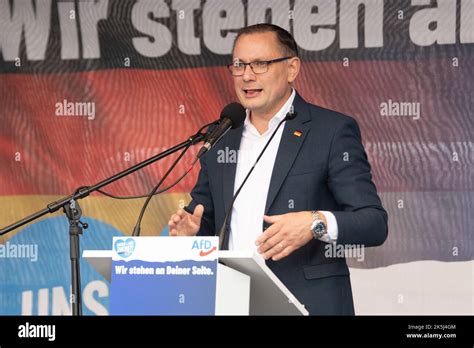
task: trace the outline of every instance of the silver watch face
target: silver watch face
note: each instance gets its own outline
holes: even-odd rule
[[[316,223],[314,227],[313,228],[313,233],[316,239],[317,238],[321,238],[326,232],[326,228],[323,222],[321,221],[317,223]]]
[[[318,222],[315,227],[315,229],[314,227],[315,231],[321,233],[319,232],[324,232],[325,228],[324,224],[322,222]]]

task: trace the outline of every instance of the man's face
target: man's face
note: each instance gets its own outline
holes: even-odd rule
[[[242,105],[246,108],[252,111],[252,115],[273,116],[283,105],[291,93],[291,84],[298,74],[299,66],[299,61],[296,57],[292,59],[274,63],[272,63],[268,66],[268,71],[262,74],[256,74],[251,70],[250,66],[246,66],[243,76],[234,76],[234,86],[238,97]],[[235,45],[233,53],[233,60],[238,60],[245,63],[257,61],[267,61],[287,56],[283,51],[274,32],[265,32],[242,35],[238,40]]]

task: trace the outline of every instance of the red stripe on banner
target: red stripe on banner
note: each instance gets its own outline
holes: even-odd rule
[[[0,174],[3,179],[0,185],[0,194],[66,194],[78,186],[94,183],[185,140],[203,125],[217,118],[223,105],[232,100],[232,88],[231,81],[222,69],[193,69],[172,71],[112,70],[56,75],[1,75],[0,98],[6,102],[2,110],[1,163]],[[122,194],[135,194],[147,192],[171,164],[175,157],[171,157],[113,185],[111,191]],[[56,116],[56,103],[71,102],[95,102],[95,118],[88,121],[87,117]],[[189,191],[196,179],[197,169],[177,186],[176,191]],[[177,167],[171,181],[190,166],[191,156],[186,156],[181,165]],[[197,150],[193,149],[189,152],[194,155]]]
[[[0,195],[39,194],[69,194],[75,187],[95,183],[184,140],[202,125],[218,118],[223,106],[236,99],[230,77],[224,67],[153,71],[128,69],[42,75],[20,74],[0,74],[0,99],[3,103],[0,113],[2,122],[0,130]],[[343,112],[356,118],[360,125],[379,191],[458,190],[473,189],[473,182],[465,163],[451,161],[452,152],[457,149],[462,161],[468,155],[471,144],[469,134],[473,121],[469,116],[470,100],[467,91],[472,90],[472,71],[452,68],[449,60],[411,61],[350,62],[349,67],[344,67],[342,62],[319,62],[305,63],[296,88],[306,100]],[[119,194],[141,194],[150,190],[171,164],[174,157],[165,160],[110,187],[109,191]],[[381,103],[389,102],[420,103],[420,118],[380,115]],[[57,103],[69,102],[94,103],[96,117],[56,116]],[[197,178],[198,167],[175,188],[174,192],[189,192]],[[193,148],[168,182],[172,182],[187,168],[197,150]]]

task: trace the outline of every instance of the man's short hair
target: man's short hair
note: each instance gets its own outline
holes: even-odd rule
[[[298,50],[297,45],[292,35],[286,30],[276,25],[272,24],[265,23],[261,23],[241,28],[237,33],[233,46],[233,51],[237,41],[241,36],[249,34],[259,33],[272,32],[276,33],[277,38],[280,45],[282,49],[284,54],[290,56],[298,56]]]

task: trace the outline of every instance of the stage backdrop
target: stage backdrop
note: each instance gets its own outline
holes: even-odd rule
[[[185,140],[203,125],[218,118],[221,108],[236,99],[226,66],[231,60],[231,49],[236,30],[243,26],[267,21],[291,30],[301,50],[302,70],[295,88],[307,101],[350,115],[358,121],[378,191],[389,214],[389,238],[382,247],[348,253],[357,314],[474,314],[473,246],[474,160],[473,132],[474,36],[474,0],[339,0],[222,0],[60,1],[0,0],[0,226],[5,226],[46,206],[50,202],[73,192],[79,186],[92,184]],[[65,217],[58,212],[0,238],[0,314],[68,314],[70,292],[68,226]],[[144,200],[116,200],[96,194],[81,201],[85,221],[91,225],[81,238],[81,249],[110,249],[113,235],[130,235]],[[187,203],[199,170],[198,165],[185,179],[168,192],[153,199],[142,225],[142,235],[166,235],[169,215]],[[106,188],[109,193],[123,196],[148,194],[176,157],[171,157]],[[82,280],[85,314],[108,314],[109,283],[82,260]],[[172,183],[186,170],[197,150],[192,148],[166,183]]]

